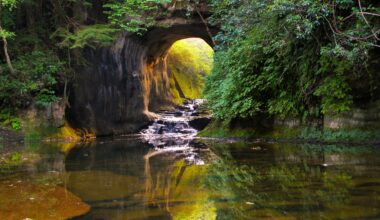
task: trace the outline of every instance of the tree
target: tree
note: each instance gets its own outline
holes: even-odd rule
[[[0,38],[2,39],[3,43],[3,48],[6,61],[7,64],[10,72],[12,73],[10,74],[14,74],[15,71],[12,65],[12,64],[8,51],[8,44],[7,39],[14,37],[16,35],[12,32],[10,32],[6,30],[2,27],[2,23],[0,19]],[[11,10],[15,7],[16,7],[17,0],[0,0],[0,15],[2,14],[1,12],[5,9]]]
[[[213,72],[206,82],[205,93],[215,117],[226,119],[253,117],[262,113],[283,117],[298,117],[304,119],[320,117],[324,114],[339,114],[349,110],[356,105],[362,105],[365,100],[374,100],[379,99],[379,81],[375,63],[378,56],[380,25],[380,7],[371,3],[376,1],[350,0],[331,0],[325,1],[299,0],[264,1],[254,0],[240,1],[218,0],[210,0],[210,6],[213,14],[210,19],[216,26],[220,26],[221,30],[215,38],[217,42]],[[359,81],[363,83],[363,89],[358,89]]]

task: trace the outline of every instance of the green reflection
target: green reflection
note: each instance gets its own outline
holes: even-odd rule
[[[340,170],[313,163],[315,154],[319,155],[322,162],[328,157],[333,157],[334,151],[330,151],[319,154],[321,149],[314,146],[301,146],[295,147],[298,151],[277,152],[282,149],[278,146],[272,148],[272,156],[281,158],[275,158],[273,163],[247,165],[243,164],[231,154],[231,145],[214,147],[218,152],[220,159],[208,166],[208,174],[203,181],[213,196],[209,198],[216,204],[218,219],[254,219],[282,217],[293,219],[330,219],[354,217],[361,218],[378,213],[380,210],[362,206],[352,209],[353,197],[350,193],[355,185],[349,171]],[[350,154],[360,152],[351,150],[342,153],[336,160],[341,160],[340,163],[347,162],[346,153]],[[294,163],[294,157],[300,157],[301,159]],[[255,149],[247,145],[246,149]],[[345,210],[344,212],[335,210]]]

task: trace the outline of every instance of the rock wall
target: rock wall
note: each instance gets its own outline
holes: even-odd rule
[[[364,107],[359,108],[359,107],[354,108],[348,112],[338,115],[325,115],[323,124],[325,128],[336,129],[366,129],[364,130],[379,129],[380,127],[380,101],[370,103]]]
[[[71,107],[67,109],[67,116],[74,127],[88,130],[99,135],[109,135],[117,133],[121,133],[135,130],[149,121],[149,115],[144,113],[147,111],[146,105],[147,99],[144,89],[144,82],[148,81],[142,73],[143,67],[143,59],[146,48],[141,44],[137,38],[122,35],[117,40],[114,45],[108,48],[102,48],[95,51],[87,51],[86,56],[90,63],[77,77],[70,99]]]
[[[176,24],[172,24],[171,28],[159,28],[153,29],[141,37],[135,35],[125,34],[120,35],[112,46],[93,50],[87,49],[84,54],[89,64],[77,73],[76,80],[71,90],[70,99],[71,107],[66,109],[66,117],[72,126],[100,136],[118,134],[133,133],[148,125],[156,116],[153,112],[175,105],[170,90],[170,82],[167,71],[166,59],[168,50],[173,43],[178,40],[191,37],[203,38],[207,42],[211,43],[211,39],[203,23],[199,21],[190,22],[185,19],[180,20],[175,19]]]

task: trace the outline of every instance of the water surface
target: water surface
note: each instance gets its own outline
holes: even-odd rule
[[[12,212],[20,212],[20,207],[8,208],[6,203],[11,199],[15,204],[22,199],[19,195],[12,196],[6,193],[10,184],[20,182],[26,185],[35,184],[34,190],[26,191],[23,196],[37,200],[40,195],[36,193],[41,185],[59,187],[90,206],[90,212],[72,219],[300,219],[380,219],[380,151],[377,147],[364,146],[310,145],[247,143],[219,143],[199,140],[188,143],[191,151],[187,148],[164,151],[137,138],[121,138],[115,139],[98,140],[92,143],[78,145],[67,153],[60,152],[54,144],[33,146],[26,146],[24,151],[37,155],[38,160],[15,167],[1,168],[0,189],[0,219],[12,219]],[[46,210],[44,206],[33,206],[33,210],[23,212],[25,218]],[[60,212],[72,212],[73,199],[58,193],[56,197],[70,198],[63,201],[69,209]],[[197,160],[188,160],[188,152]],[[85,206],[77,206],[85,211]],[[64,205],[51,202],[56,205]]]

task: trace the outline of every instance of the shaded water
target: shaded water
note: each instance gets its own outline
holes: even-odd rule
[[[192,153],[206,164],[200,165],[185,160],[187,152],[169,151],[146,157],[157,151],[156,147],[137,138],[123,138],[110,140],[102,140],[77,146],[65,154],[58,151],[54,144],[33,146],[27,146],[24,151],[39,157],[31,163],[1,169],[0,178],[0,219],[23,219],[14,214],[29,205],[20,217],[38,219],[58,219],[53,217],[38,218],[37,214],[48,210],[68,214],[63,216],[75,216],[79,213],[68,213],[80,203],[68,196],[72,195],[81,199],[90,206],[91,210],[84,215],[73,219],[380,219],[380,149],[373,147],[354,146],[277,144],[223,143],[193,141],[188,145],[193,148]],[[10,194],[8,189],[13,183],[41,186],[53,186],[66,190],[66,194],[58,193],[48,194],[42,205],[32,206],[42,196],[36,192],[36,186],[22,195]],[[67,210],[58,210],[56,206],[67,207]],[[62,202],[50,201],[55,196]],[[22,196],[29,198],[29,203],[25,203]],[[77,207],[86,212],[84,205]],[[12,207],[7,206],[10,201],[14,202]],[[55,212],[51,216],[58,216]]]

